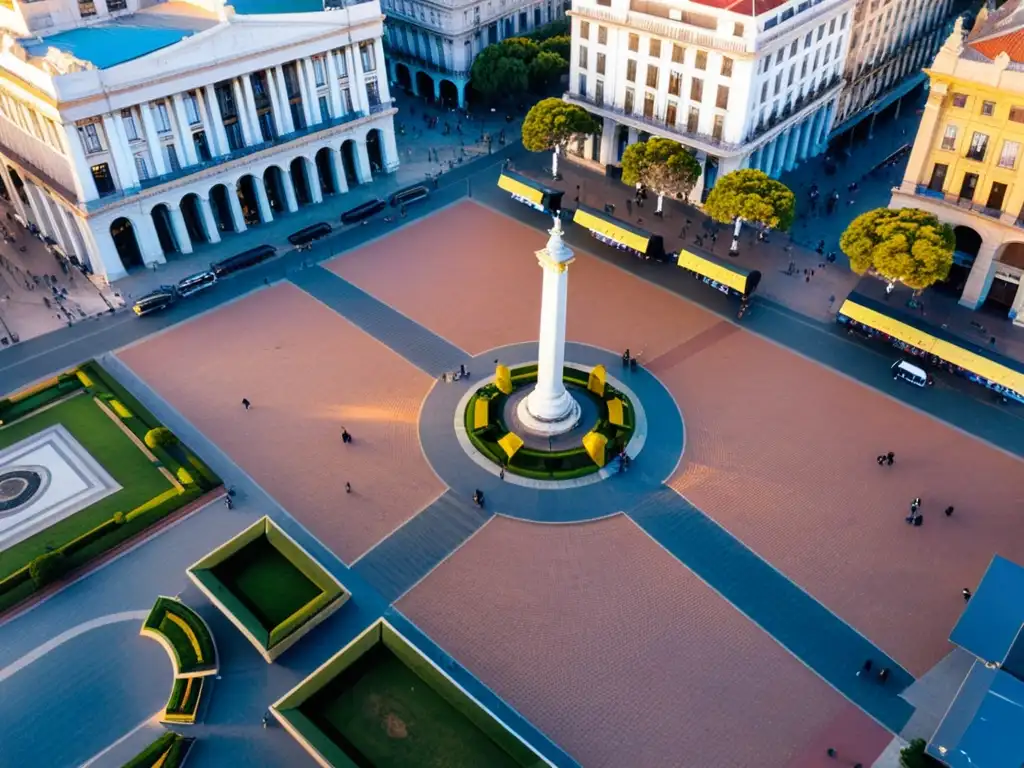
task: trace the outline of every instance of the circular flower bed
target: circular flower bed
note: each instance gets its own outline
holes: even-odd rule
[[[465,429],[472,445],[483,455],[496,464],[504,466],[507,472],[529,478],[543,480],[562,480],[576,478],[598,472],[602,467],[584,444],[584,434],[601,436],[589,439],[592,444],[604,443],[602,451],[596,451],[596,457],[606,464],[614,460],[624,449],[633,435],[635,420],[633,407],[627,396],[609,384],[605,384],[603,394],[598,394],[588,388],[589,372],[567,365],[563,370],[563,382],[577,401],[590,400],[596,409],[597,417],[590,425],[581,425],[579,444],[558,450],[546,450],[523,444],[509,456],[510,441],[504,439],[515,432],[510,429],[505,417],[507,401],[518,391],[531,386],[537,381],[537,364],[516,367],[510,371],[513,390],[510,394],[502,393],[495,383],[486,384],[475,392],[469,400],[464,415]],[[488,418],[483,426],[477,419],[477,402],[486,399]],[[621,403],[621,424],[615,424],[610,418],[609,408],[617,409]]]

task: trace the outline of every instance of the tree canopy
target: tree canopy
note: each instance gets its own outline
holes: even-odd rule
[[[471,70],[471,82],[474,90],[487,98],[505,95],[515,96],[527,90],[528,83],[528,64],[517,55],[525,47],[519,46],[507,48],[501,45],[490,45],[479,53],[473,62]]]
[[[627,147],[622,158],[622,179],[626,184],[633,185],[640,182],[659,194],[674,196],[685,196],[689,194],[702,172],[701,164],[692,154],[679,144],[669,139],[655,137],[642,142],[633,143]]]
[[[840,248],[849,257],[852,270],[861,275],[871,270],[891,282],[900,282],[919,291],[946,278],[952,266],[955,247],[955,236],[951,226],[940,222],[936,216],[921,210],[912,208],[896,209],[880,208],[865,213],[853,220],[840,238]]]
[[[762,171],[753,169],[740,169],[724,175],[717,180],[704,205],[705,212],[715,220],[724,223],[730,223],[739,218],[749,222],[756,222],[777,230],[785,231],[791,226],[794,217],[795,199],[793,192],[782,183],[772,179]]]
[[[559,35],[542,41],[540,44],[541,51],[549,51],[557,54],[562,58],[568,62],[571,54],[571,37],[568,35]]]
[[[556,81],[568,67],[566,60],[553,51],[542,50],[530,63],[528,71],[531,87],[537,90],[542,90]]]
[[[563,147],[576,136],[594,134],[600,129],[597,123],[583,108],[569,104],[557,98],[548,98],[540,101],[532,107],[524,120],[522,128],[522,144],[528,150],[534,152],[549,151],[557,147]]]

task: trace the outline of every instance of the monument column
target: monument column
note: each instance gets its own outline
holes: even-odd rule
[[[543,271],[542,299],[538,357],[538,375],[536,387],[520,404],[518,414],[524,425],[532,431],[547,435],[561,434],[575,428],[580,416],[580,407],[564,386],[563,377],[565,346],[568,268],[574,259],[573,252],[563,243],[561,223],[557,217],[546,247],[535,254]]]

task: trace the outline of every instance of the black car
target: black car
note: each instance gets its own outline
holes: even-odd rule
[[[387,203],[379,198],[375,198],[343,213],[340,218],[342,223],[347,224],[353,224],[374,215],[387,207]]]
[[[177,292],[174,286],[162,286],[156,290],[137,299],[133,305],[133,310],[136,315],[140,317],[166,308],[172,304],[177,300],[178,296]]]
[[[307,244],[331,234],[332,230],[331,225],[325,222],[320,222],[301,229],[288,236],[288,241],[294,246],[299,246]]]
[[[276,252],[276,248],[269,245],[261,245],[210,265],[217,279],[259,263],[273,256]]]
[[[416,185],[396,192],[389,198],[390,205],[393,207],[409,204],[426,198],[429,193],[427,187],[420,185]]]

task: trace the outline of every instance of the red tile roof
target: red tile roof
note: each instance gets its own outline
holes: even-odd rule
[[[693,0],[697,4],[750,16],[763,14],[773,10],[788,2],[788,0]]]
[[[1001,8],[988,14],[979,22],[969,35],[967,45],[990,60],[994,60],[1001,52],[1006,52],[1012,61],[1020,63],[1024,61],[1024,3],[1020,0],[1009,0]]]
[[[1001,35],[969,43],[972,48],[986,57],[993,60],[1001,53],[1005,51],[1013,62],[1024,63],[1024,22],[1020,27]]]

